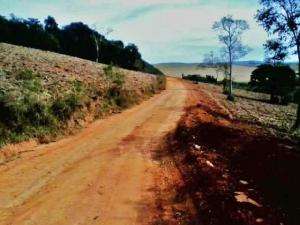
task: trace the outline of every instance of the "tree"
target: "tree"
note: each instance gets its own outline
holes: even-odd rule
[[[137,69],[137,66],[138,64],[141,60],[141,55],[138,50],[138,47],[134,44],[128,44],[124,49],[123,53],[124,55],[124,60],[123,58],[124,67],[128,69]]]
[[[216,56],[214,51],[210,51],[209,53],[204,54],[203,59],[203,64],[206,66],[210,67],[215,65],[219,60],[220,59]]]
[[[63,53],[73,56],[79,57],[85,59],[91,60],[95,60],[96,58],[96,54],[93,36],[93,30],[91,29],[85,24],[81,22],[75,22],[77,23],[72,23],[66,26],[62,29],[62,35],[61,42]]]
[[[270,102],[275,103],[288,104],[291,99],[291,93],[295,90],[296,82],[296,75],[294,71],[288,66],[282,65],[278,65],[264,64],[257,67],[252,73],[251,77],[250,86],[255,90],[261,92],[270,94]]]
[[[268,41],[264,44],[266,56],[266,60],[265,61],[270,64],[275,65],[282,63],[287,56],[287,48],[279,43],[278,41],[274,40],[266,40]]]
[[[219,40],[224,46],[223,50],[226,54],[227,61],[229,69],[229,87],[228,100],[234,100],[232,92],[232,65],[234,61],[241,58],[247,54],[249,50],[248,47],[243,45],[241,41],[241,36],[243,32],[249,28],[248,23],[244,20],[236,20],[232,18],[234,17],[230,16],[223,17],[221,20],[214,23],[212,29],[219,33]]]
[[[224,65],[224,62],[222,61],[222,57],[217,55],[214,51],[210,51],[209,53],[204,54],[202,63],[197,66],[201,67],[205,67],[212,68],[214,69],[216,73],[217,79],[218,81],[219,73],[219,72],[223,72],[225,76],[223,77],[226,77]]]
[[[60,29],[57,23],[53,17],[49,16],[44,20],[44,24],[41,24],[39,20],[34,18],[25,19],[19,18],[12,14],[9,19],[6,18],[0,15],[0,42],[2,42],[56,52],[108,64],[113,64],[125,68],[156,74],[162,74],[159,70],[143,60],[140,53],[135,45],[129,45],[125,47],[122,41],[115,41],[107,40],[104,35],[107,35],[113,31],[112,29],[106,29],[101,35],[96,29],[92,29],[87,25],[81,22],[72,23]]]
[[[273,39],[273,43],[277,43],[278,48],[281,51],[274,51],[276,57],[281,54],[297,54],[298,58],[298,75],[300,71],[300,30],[299,26],[300,22],[300,4],[299,0],[259,0],[262,7],[257,13],[256,18],[257,20],[272,37]],[[298,100],[298,107],[297,118],[295,124],[293,128],[300,129],[300,100]],[[266,45],[269,46],[273,45]]]
[[[97,27],[95,23],[93,26],[93,31],[92,33],[95,45],[96,51],[96,62],[99,62],[100,58],[100,48],[101,44],[104,40],[106,35],[111,34],[109,33],[113,32],[113,29],[109,28],[104,32],[106,33],[100,34],[96,31],[97,29]]]
[[[53,18],[55,17],[49,16],[44,20],[45,27],[44,25],[44,27],[46,32],[51,33],[49,34],[57,35],[59,33],[59,29],[58,24],[57,24],[55,19]]]

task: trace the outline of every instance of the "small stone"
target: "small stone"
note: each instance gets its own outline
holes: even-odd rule
[[[248,185],[248,182],[244,180],[240,180],[239,182],[244,185]]]
[[[257,218],[256,221],[258,223],[262,223],[264,220],[261,218]]]
[[[193,146],[198,150],[202,149],[200,148],[202,147],[196,144]]]
[[[100,217],[98,216],[96,216],[92,219],[95,220],[96,220]]]
[[[206,164],[211,167],[214,168],[214,166],[210,161],[206,160]]]

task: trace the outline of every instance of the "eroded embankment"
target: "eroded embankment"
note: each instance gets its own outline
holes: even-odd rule
[[[296,145],[290,140],[278,138],[267,133],[263,127],[254,126],[237,120],[218,100],[211,97],[209,89],[199,89],[199,86],[194,86],[190,84],[189,89],[188,106],[185,114],[181,120],[175,134],[170,135],[165,148],[165,154],[172,158],[181,174],[184,183],[174,185],[177,191],[177,199],[172,201],[174,205],[192,202],[194,214],[190,214],[185,220],[188,224],[221,225],[286,224],[299,224],[300,220],[299,202],[300,196],[298,192],[300,187],[298,176],[300,156],[296,149]]]
[[[165,88],[165,78],[161,76],[157,76],[116,68],[69,56],[1,43],[0,50],[0,146],[9,143],[19,142],[33,138],[41,142],[48,142],[62,135],[71,133],[96,119],[119,112],[150,97],[157,92]]]

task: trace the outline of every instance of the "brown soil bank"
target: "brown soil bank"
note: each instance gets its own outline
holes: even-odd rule
[[[165,88],[165,84],[164,77],[121,69],[69,56],[39,50],[0,43],[0,146],[6,143],[13,142],[18,142],[32,138],[36,138],[40,141],[47,142],[61,131],[65,133],[73,132],[74,128],[81,127],[97,118],[114,113],[119,112],[123,109],[131,106],[149,97],[155,93]]]
[[[192,224],[215,225],[252,225],[256,224],[281,225],[286,224],[295,225],[300,224],[300,209],[299,205],[300,199],[300,182],[299,178],[300,164],[299,146],[293,141],[287,138],[281,138],[272,134],[263,127],[251,124],[250,122],[237,120],[238,114],[231,114],[223,103],[221,99],[215,98],[215,89],[208,85],[195,86],[189,85],[191,90],[188,99],[190,106],[186,108],[186,113],[181,120],[176,132],[169,140],[169,146],[166,147],[174,159],[185,183],[177,187],[181,202],[192,200],[197,215],[187,220]]]

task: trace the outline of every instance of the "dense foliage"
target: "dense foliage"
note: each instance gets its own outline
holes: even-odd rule
[[[196,83],[200,82],[207,83],[217,84],[217,80],[214,76],[210,75],[207,75],[204,77],[200,75],[195,74],[193,75],[182,75],[182,79],[188,80],[192,81]]]
[[[82,58],[107,64],[112,64],[127,69],[141,71],[156,74],[162,74],[159,70],[143,60],[136,45],[132,44],[124,45],[122,41],[112,41],[108,40],[102,35],[85,24],[81,22],[72,23],[62,28],[60,28],[53,17],[48,16],[43,25],[39,20],[33,18],[25,19],[21,19],[11,15],[10,20],[0,15],[0,42],[4,42],[18,45],[56,52]]]
[[[267,93],[271,95],[271,103],[279,103],[286,104],[292,100],[292,93],[294,92],[296,85],[296,75],[294,71],[288,66],[282,65],[276,65],[274,66],[270,64],[264,64],[259,66],[253,71],[251,77],[250,86],[256,90],[262,92]]]
[[[265,45],[268,55],[269,60],[274,63],[284,60],[288,55],[297,55],[298,59],[298,75],[300,72],[300,14],[300,4],[299,0],[260,0],[261,8],[258,12],[256,16],[257,21],[261,24],[268,33],[271,39],[267,41]],[[300,130],[300,98],[294,98],[298,104],[297,118],[293,127],[293,129],[297,129]],[[300,88],[298,88],[298,92],[295,96],[300,96]]]

